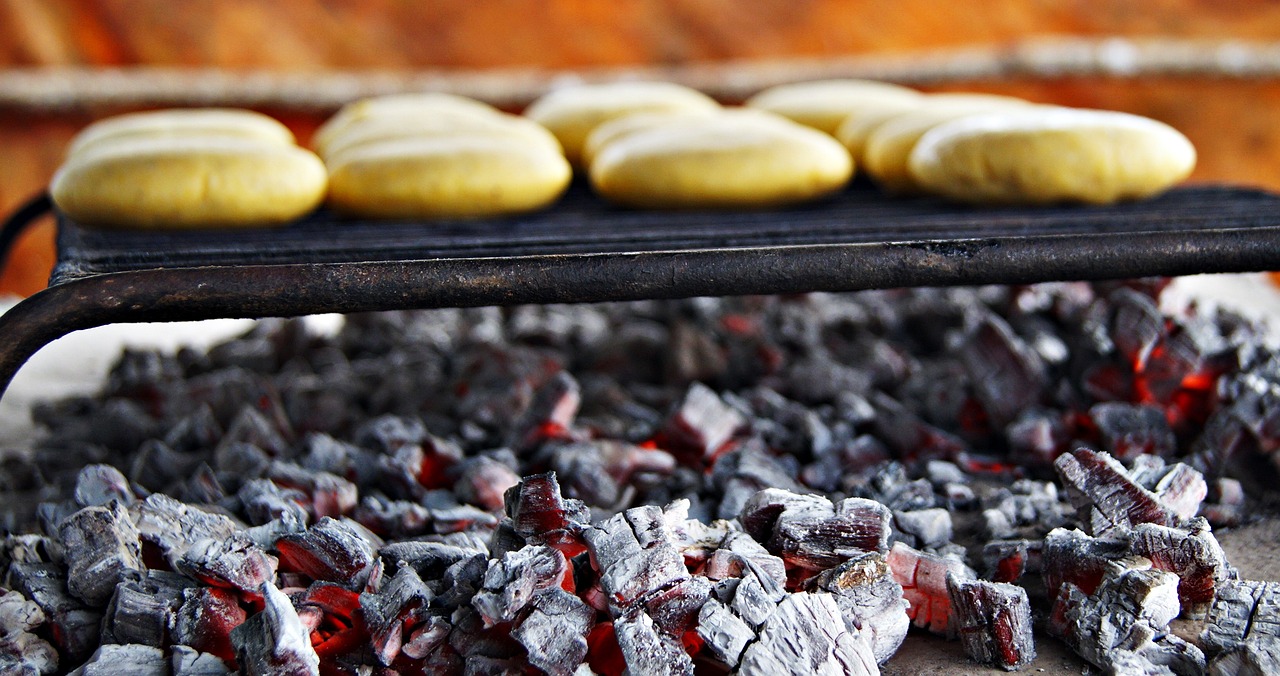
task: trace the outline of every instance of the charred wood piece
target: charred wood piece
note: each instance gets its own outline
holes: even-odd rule
[[[976,662],[997,666],[1008,671],[1016,670],[1031,663],[1036,656],[1032,631],[1031,610],[1027,594],[1022,588],[1014,585],[976,580],[962,581],[953,574],[948,574],[947,584],[958,633],[967,655]]]
[[[271,583],[264,583],[258,591],[264,601],[263,610],[249,618],[230,633],[236,651],[237,661],[243,673],[257,675],[318,676],[320,660],[290,599]]]
[[[104,607],[109,600],[117,584],[131,575],[138,575],[145,569],[142,563],[138,531],[124,506],[116,502],[108,507],[87,507],[65,519],[60,526],[59,534],[65,553],[68,570],[67,587],[69,592],[94,607]]]
[[[1208,614],[1206,626],[1199,638],[1206,651],[1213,653],[1228,651],[1248,642],[1267,640],[1280,640],[1280,582],[1240,581],[1227,581],[1220,586]]]
[[[189,646],[177,645],[171,649],[170,665],[173,676],[223,676],[231,673],[225,662],[211,654],[199,652]]]
[[[886,561],[895,580],[903,588],[903,596],[909,604],[907,612],[915,626],[925,628],[936,634],[954,635],[955,629],[947,580],[949,573],[962,582],[976,578],[974,571],[957,559],[921,552],[901,543],[895,543],[888,554]]]
[[[1148,558],[1155,569],[1174,573],[1180,578],[1178,590],[1182,616],[1193,619],[1203,619],[1214,599],[1218,586],[1227,580],[1232,571],[1207,522],[1201,518],[1191,520],[1185,528],[1172,528],[1151,524],[1139,524],[1129,535],[1131,553]]]
[[[88,662],[70,673],[75,676],[114,676],[120,674],[128,674],[140,676],[168,676],[170,670],[169,663],[162,648],[152,646],[135,644],[103,644],[93,655]]]
[[[529,611],[512,627],[511,636],[526,648],[529,664],[553,676],[568,676],[578,671],[587,655],[588,644],[586,637],[595,623],[596,611],[576,596],[559,588],[551,588],[536,594],[527,605]]]
[[[178,610],[184,602],[184,591],[192,586],[191,581],[178,574],[152,570],[140,579],[123,582],[116,589],[105,615],[102,633],[104,643],[128,644],[133,643],[155,646],[169,645]]]
[[[279,552],[279,570],[297,571],[317,580],[343,584],[353,589],[363,587],[373,569],[376,557],[373,545],[351,523],[324,517],[303,533],[283,535],[274,545]]]
[[[787,596],[761,628],[759,640],[747,646],[741,660],[742,673],[793,674],[797,676],[811,674],[833,675],[838,674],[867,675],[879,674],[879,670],[870,643],[862,635],[850,633],[841,619],[840,610],[830,595],[801,592]]]
[[[1080,521],[1089,525],[1091,534],[1097,537],[1125,533],[1138,523],[1153,523],[1166,526],[1177,526],[1177,514],[1159,500],[1158,496],[1134,482],[1122,465],[1108,455],[1081,448],[1059,457],[1055,462],[1055,467],[1065,486],[1068,498],[1077,510]]]
[[[902,586],[895,580],[883,555],[873,552],[861,555],[819,574],[809,581],[809,591],[819,591],[832,594],[850,633],[863,635],[868,639],[877,662],[883,663],[897,651],[907,634],[910,624],[908,602],[904,599]]]

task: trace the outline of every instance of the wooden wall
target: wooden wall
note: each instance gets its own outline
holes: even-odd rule
[[[906,53],[971,46],[996,49],[1037,36],[1124,36],[1280,42],[1280,3],[1257,0],[1137,0],[1102,2],[1079,0],[988,0],[984,2],[942,3],[935,0],[347,0],[181,0],[0,0],[0,69],[54,66],[183,66],[318,72],[339,69],[499,68],[525,66],[566,69],[600,66]],[[1126,110],[1164,119],[1189,134],[1201,153],[1195,179],[1246,183],[1280,189],[1280,79],[1158,78],[1041,78],[950,83],[946,88],[1012,93],[1040,101]],[[87,110],[56,113],[0,108],[0,213],[6,213],[46,185],[71,134],[109,110]],[[0,279],[0,292],[32,293],[42,287],[52,259],[50,226],[46,225],[23,242]],[[318,121],[317,116],[291,115],[286,120],[305,138]]]

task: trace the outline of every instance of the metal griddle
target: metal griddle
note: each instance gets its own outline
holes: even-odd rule
[[[549,212],[512,218],[426,222],[353,220],[322,211],[280,229],[171,232],[97,231],[58,217],[58,259],[48,287],[0,316],[0,394],[19,367],[44,344],[73,331],[111,323],[278,316],[402,309],[852,290],[894,287],[1105,279],[1280,269],[1280,196],[1256,190],[1221,186],[1183,187],[1151,200],[1105,207],[969,208],[922,198],[891,198],[860,182],[833,199],[801,207],[741,212],[641,212],[609,206],[578,184]],[[0,257],[25,226],[51,208],[43,195],[15,213],[0,232]]]

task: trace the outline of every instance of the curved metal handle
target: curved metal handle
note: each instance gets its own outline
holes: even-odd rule
[[[52,212],[53,206],[51,198],[48,192],[44,191],[30,198],[8,217],[0,227],[0,270],[4,269],[10,252],[20,235],[41,216]]]

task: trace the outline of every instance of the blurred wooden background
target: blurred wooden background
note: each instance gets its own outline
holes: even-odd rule
[[[1055,36],[1189,39],[1269,45],[1280,42],[1280,3],[1257,0],[1140,0],[1112,1],[990,0],[980,3],[942,3],[930,0],[436,0],[273,0],[0,0],[0,69],[165,66],[296,73],[534,68],[566,70],[639,65],[677,65],[708,62],[842,58],[853,56],[897,57],[951,49],[1005,50],[1013,45]],[[1194,180],[1234,182],[1280,189],[1280,79],[1274,74],[1111,74],[1099,75],[984,77],[940,83],[930,88],[1008,93],[1038,101],[1124,110],[1162,119],[1189,134],[1202,156]],[[91,106],[53,111],[29,106],[0,106],[0,213],[5,214],[47,184],[71,135],[89,121],[120,110]],[[47,223],[22,241],[0,280],[0,292],[28,294],[42,288],[52,261],[52,228]],[[271,110],[306,139],[326,111]]]

